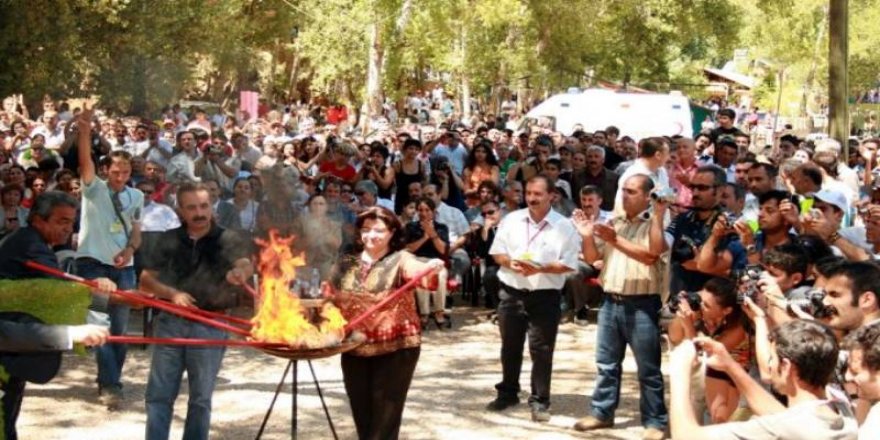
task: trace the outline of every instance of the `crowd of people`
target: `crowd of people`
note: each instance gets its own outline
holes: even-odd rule
[[[526,340],[532,364],[528,402],[534,422],[550,421],[552,358],[561,321],[587,324],[590,310],[597,309],[596,374],[589,406],[573,430],[613,429],[621,394],[623,361],[628,345],[636,359],[643,438],[736,438],[847,439],[880,437],[880,344],[880,265],[874,262],[880,252],[880,139],[868,138],[845,146],[829,138],[814,143],[787,133],[771,146],[757,145],[737,127],[736,111],[719,108],[714,125],[694,137],[662,136],[634,139],[614,127],[565,133],[538,127],[510,128],[511,111],[495,115],[481,113],[462,123],[443,91],[410,97],[401,117],[390,117],[365,137],[346,130],[346,110],[337,104],[318,114],[274,111],[254,117],[167,108],[158,120],[113,115],[45,100],[41,116],[31,119],[19,97],[6,98],[0,125],[0,279],[40,276],[22,264],[35,258],[99,281],[103,292],[136,288],[177,305],[221,312],[242,304],[241,286],[254,275],[254,241],[274,231],[297,237],[292,246],[305,254],[306,264],[332,286],[347,317],[375,303],[407,277],[429,266],[438,270],[440,282],[425,284],[367,324],[367,344],[341,358],[345,384],[360,438],[397,438],[423,330],[450,330],[449,296],[477,274],[482,282],[469,293],[482,299],[499,326],[501,377],[487,411],[502,411],[520,402],[520,377]],[[184,438],[208,438],[212,394],[224,350],[156,346],[146,392],[147,439],[167,439],[173,406],[184,370],[191,383]],[[129,318],[129,305],[95,294],[88,327],[75,327],[73,341],[100,345],[106,334],[124,335]],[[110,409],[119,404],[124,386],[125,346],[106,343],[96,350],[98,393]],[[223,339],[224,332],[168,314],[158,315],[156,335]],[[25,385],[10,394],[3,383],[7,438],[15,438],[14,424]],[[661,367],[663,341],[671,346],[668,400]]]

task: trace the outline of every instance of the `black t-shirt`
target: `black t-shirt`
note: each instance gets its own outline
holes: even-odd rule
[[[426,240],[413,254],[419,257],[432,258],[443,258],[446,256],[438,251],[431,240]],[[405,231],[406,242],[411,243],[421,239],[425,234],[419,221],[407,223]],[[449,231],[447,225],[434,221],[434,228],[439,238],[449,246]]]
[[[710,131],[709,135],[711,139],[712,143],[715,143],[719,137],[727,135],[728,136],[735,136],[742,133],[738,128],[734,127],[727,129],[720,127],[716,127]]]
[[[58,268],[59,264],[55,254],[40,234],[34,229],[30,227],[22,227],[6,236],[0,243],[0,279],[21,279],[47,277],[45,273],[27,267],[23,264],[30,260],[54,268]]]
[[[603,147],[605,151],[604,167],[607,169],[612,170],[616,169],[619,164],[625,161],[625,158],[615,152],[613,148],[607,147]]]
[[[226,273],[232,268],[235,261],[242,258],[250,257],[254,251],[253,242],[244,235],[234,231],[224,229],[214,224],[207,235],[195,241],[190,238],[184,226],[163,232],[156,245],[144,253],[143,266],[145,270],[157,271],[160,282],[191,295],[195,298],[197,307],[207,310],[223,310],[236,306],[236,299],[241,289],[226,282]]]

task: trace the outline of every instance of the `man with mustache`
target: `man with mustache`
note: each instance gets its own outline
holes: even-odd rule
[[[745,265],[746,253],[728,221],[724,211],[719,205],[719,197],[726,180],[726,172],[713,164],[699,167],[690,182],[692,208],[678,216],[667,229],[667,233],[672,237],[672,251],[671,292],[688,291],[697,291],[710,279],[715,276],[727,277],[731,270],[741,268]]]
[[[177,190],[178,213],[182,220],[183,226],[162,233],[155,246],[151,246],[144,258],[141,288],[178,306],[196,308],[221,313],[235,306],[241,285],[254,274],[253,266],[248,258],[252,253],[250,242],[233,231],[223,229],[214,222],[211,199],[208,189],[201,183],[184,183]],[[189,384],[189,398],[183,439],[209,439],[212,395],[224,353],[225,347],[193,347],[158,345],[153,348],[150,372],[145,396],[147,413],[146,440],[168,439],[174,406],[183,375],[186,371]],[[167,313],[159,313],[155,320],[155,337],[180,338],[227,339],[224,331]]]
[[[498,322],[502,340],[501,359],[503,374],[502,381],[496,385],[497,398],[486,406],[488,411],[501,411],[519,403],[518,394],[520,390],[519,378],[522,367],[523,345],[527,336],[532,361],[531,392],[528,400],[533,421],[546,422],[550,420],[550,389],[553,353],[561,314],[561,291],[568,273],[577,268],[578,243],[577,234],[571,222],[551,208],[551,196],[552,182],[542,174],[529,179],[526,184],[526,200],[528,207],[508,214],[499,225],[489,253],[499,265],[498,278],[501,284],[499,293]]]
[[[601,200],[601,209],[605,211],[611,211],[614,206],[614,198],[618,188],[619,175],[604,166],[606,152],[604,148],[597,145],[593,145],[586,149],[586,167],[582,169],[577,169],[572,172],[572,196],[580,194],[581,188],[590,185],[597,187],[600,191],[599,195]],[[575,201],[581,209],[582,207],[579,199]]]

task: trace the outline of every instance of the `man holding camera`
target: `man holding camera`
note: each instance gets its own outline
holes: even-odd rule
[[[671,432],[673,438],[688,439],[790,439],[795,440],[828,439],[855,440],[857,436],[857,424],[840,401],[827,398],[825,388],[832,375],[838,356],[838,344],[832,329],[813,321],[795,320],[782,325],[774,330],[770,336],[770,354],[768,358],[771,385],[776,391],[785,395],[789,401],[787,408],[757,382],[729,354],[722,343],[701,337],[694,343],[681,343],[671,354],[670,382]],[[704,352],[706,366],[727,373],[756,416],[749,421],[700,426],[693,410],[691,399],[691,378],[698,348]]]
[[[221,187],[224,193],[231,193],[232,189],[232,185],[240,170],[242,165],[241,161],[238,157],[229,155],[229,153],[225,135],[219,134],[212,139],[212,142],[205,151],[205,154],[195,160],[195,172],[203,181],[208,180],[216,180]]]
[[[692,192],[692,208],[677,217],[666,231],[672,244],[671,292],[700,290],[701,286],[714,276],[729,276],[731,269],[741,269],[745,263],[745,250],[735,234],[730,233],[732,224],[718,203],[718,199],[726,180],[726,172],[713,164],[699,167],[689,185]]]
[[[614,414],[619,402],[622,365],[627,343],[632,349],[637,363],[640,391],[640,411],[644,428],[643,439],[663,439],[667,421],[667,411],[664,401],[660,346],[659,312],[661,305],[661,294],[666,290],[664,253],[669,249],[663,233],[667,202],[659,198],[654,200],[653,209],[649,210],[654,183],[649,175],[638,174],[629,177],[622,185],[624,215],[615,216],[609,224],[595,223],[582,211],[575,211],[572,220],[581,236],[584,261],[602,260],[605,268],[600,276],[606,294],[599,312],[596,350],[597,380],[592,397],[590,415],[577,421],[573,428],[581,432],[614,426]]]

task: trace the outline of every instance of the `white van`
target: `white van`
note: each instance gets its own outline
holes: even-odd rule
[[[569,136],[578,125],[588,132],[602,130],[612,125],[618,127],[622,136],[626,135],[638,141],[642,137],[679,135],[692,138],[694,133],[692,112],[688,98],[679,94],[622,93],[601,89],[588,89],[581,92],[554,95],[533,108],[526,115],[527,123],[536,121],[540,124]]]

